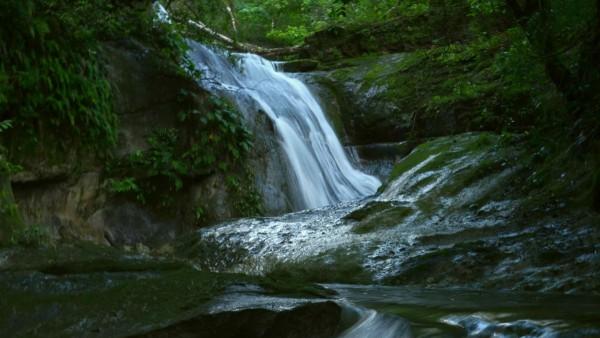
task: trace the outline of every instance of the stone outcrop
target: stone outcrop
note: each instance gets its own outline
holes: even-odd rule
[[[103,162],[74,152],[62,153],[60,164],[40,159],[27,159],[26,170],[15,175],[11,178],[16,199],[26,222],[48,228],[50,235],[56,239],[72,240],[79,239],[120,246],[141,243],[148,245],[160,245],[173,239],[177,235],[194,228],[198,223],[194,210],[203,209],[202,225],[210,224],[239,216],[225,182],[225,175],[217,172],[186,179],[190,182],[176,197],[176,203],[167,215],[130,200],[123,199],[108,192]],[[103,54],[109,79],[113,87],[114,106],[119,117],[118,140],[115,157],[123,157],[148,148],[146,138],[155,129],[181,128],[178,122],[178,112],[185,108],[180,96],[183,91],[192,96],[195,110],[201,112],[207,110],[209,94],[153,50],[133,40],[127,40],[104,45]],[[266,116],[257,112],[256,116],[247,118],[248,126],[256,136],[254,146],[248,160],[248,165],[254,176],[257,189],[264,201],[264,211],[270,215],[290,210],[290,204],[285,195],[287,177],[284,170],[285,166],[270,122]]]
[[[334,337],[340,332],[342,308],[336,303],[298,290],[285,289],[278,285],[260,278],[230,274],[218,274],[200,271],[180,260],[153,257],[85,243],[74,243],[52,248],[28,249],[16,248],[0,250],[0,288],[3,293],[0,299],[0,336],[7,337],[205,337],[291,338],[308,337],[323,338]],[[283,306],[268,306],[279,303]]]
[[[309,303],[289,310],[277,311],[262,309],[250,309],[199,316],[170,326],[169,327],[134,337],[143,338],[183,337],[196,338],[235,338],[239,337],[254,338],[300,338],[304,337],[319,338],[326,338],[335,337],[338,332],[338,326],[341,319],[341,308],[334,302],[320,302],[318,303]]]

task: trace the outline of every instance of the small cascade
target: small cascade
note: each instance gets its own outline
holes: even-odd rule
[[[413,336],[409,322],[403,318],[354,305],[346,302],[339,302],[346,313],[345,316],[352,316],[358,318],[353,325],[340,334],[338,338],[412,338]],[[353,312],[350,314],[347,312]]]
[[[213,50],[196,42],[190,41],[191,50],[188,54],[203,74],[201,81],[202,85],[215,93],[229,97],[248,118],[257,113],[255,107],[250,102],[259,107],[271,120],[275,128],[281,146],[286,155],[292,175],[290,186],[294,187],[298,209],[323,207],[341,202],[354,200],[374,194],[381,183],[378,179],[362,172],[353,167],[320,105],[304,83],[299,80],[277,70],[277,64],[253,54],[227,54]]]

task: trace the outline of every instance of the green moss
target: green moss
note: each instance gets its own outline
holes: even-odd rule
[[[449,142],[444,142],[437,140],[436,141],[428,142],[418,146],[414,151],[395,165],[388,179],[390,181],[394,180],[418,165],[422,163],[432,156],[436,156],[443,152],[448,151],[451,145]]]
[[[24,224],[13,196],[12,189],[7,173],[0,171],[0,247],[10,244],[14,233],[24,229]]]
[[[384,211],[389,209],[393,207],[395,203],[389,202],[375,201],[371,201],[365,205],[360,208],[355,210],[344,217],[344,219],[359,221],[362,221],[370,215]]]
[[[408,217],[414,213],[414,208],[403,206],[398,206],[383,211],[370,216],[360,222],[353,227],[352,231],[357,234],[364,234],[376,231],[380,229],[395,226],[403,222]]]
[[[3,290],[1,327],[12,331],[11,335],[34,335],[38,331],[49,337],[86,335],[93,331],[110,336],[125,336],[142,331],[142,328],[157,328],[176,320],[182,320],[196,312],[207,301],[219,294],[222,290],[233,282],[249,281],[242,276],[213,274],[197,271],[182,263],[139,257],[126,256],[116,250],[83,244],[65,247],[31,250],[14,250],[3,254],[6,259],[0,267],[0,286]],[[12,318],[14,313],[28,313],[33,316],[15,326]],[[37,321],[35,316],[45,316],[52,320]]]
[[[520,179],[523,173],[522,165],[527,159],[526,153],[513,144],[505,144],[504,137],[489,133],[468,133],[460,135],[438,138],[420,145],[413,152],[396,164],[388,182],[380,189],[388,194],[397,194],[414,202],[416,208],[419,212],[418,217],[429,217],[433,214],[442,211],[457,210],[461,212],[470,212],[478,205],[482,205],[493,200],[511,199],[504,194],[508,187],[503,183]],[[403,175],[407,175],[400,190],[395,191],[392,183]],[[395,224],[401,223],[402,217],[398,220]],[[375,213],[370,213],[370,218]]]
[[[191,269],[185,269],[154,274],[150,272],[145,276],[134,276],[125,274],[99,275],[91,275],[86,278],[75,276],[54,277],[50,282],[42,275],[32,275],[28,282],[28,290],[11,287],[11,283],[19,280],[18,276],[5,275],[0,282],[4,291],[2,303],[2,328],[9,328],[10,334],[33,335],[42,331],[46,337],[84,336],[94,331],[106,336],[126,336],[152,329],[160,328],[177,321],[185,320],[198,313],[201,306],[219,294],[230,284],[244,278],[199,272]],[[21,321],[21,325],[11,325],[14,319],[12,313],[27,313],[37,316],[41,316],[51,319],[43,321]]]
[[[439,169],[446,165],[453,160],[458,159],[467,154],[471,156],[487,151],[499,141],[498,136],[490,133],[473,133],[439,138],[422,144],[416,148],[405,158],[395,165],[389,178],[390,182],[429,159],[431,160],[416,171],[416,173],[430,171]]]
[[[266,276],[276,280],[309,282],[322,283],[332,283],[336,282],[353,283],[367,283],[373,280],[370,273],[364,269],[361,256],[356,250],[346,249],[335,249],[317,256],[307,258],[294,262],[276,262],[270,269]]]
[[[226,102],[211,96],[203,112],[193,110],[196,103],[194,96],[186,91],[182,91],[181,98],[184,109],[179,112],[179,123],[176,128],[154,130],[147,138],[149,148],[143,151],[137,151],[123,158],[119,158],[110,162],[107,169],[108,187],[110,192],[135,200],[139,203],[149,205],[162,212],[176,212],[173,207],[177,201],[178,194],[188,188],[195,178],[208,176],[218,172],[225,176],[225,184],[232,196],[232,203],[240,215],[248,216],[261,214],[261,200],[255,188],[252,175],[243,164],[252,146],[252,135],[246,128],[238,111]]]
[[[547,149],[548,142],[543,146],[537,145],[528,149],[528,157],[523,160],[525,175],[518,183],[522,190],[528,194],[524,202],[524,207],[533,210],[554,210],[562,208],[591,208],[597,210],[600,199],[600,160],[599,153],[600,145],[597,141],[592,144],[595,150],[585,154],[573,152],[572,146],[559,146],[555,149]],[[562,140],[555,140],[553,144],[561,144]]]
[[[48,246],[52,244],[52,238],[50,234],[48,229],[39,225],[29,225],[19,227],[13,230],[9,240],[12,245],[18,245],[26,247],[33,247]]]
[[[115,249],[83,243],[50,248],[26,249],[16,248],[0,252],[0,288],[3,294],[0,300],[0,326],[6,336],[37,336],[42,332],[45,337],[77,337],[93,335],[106,336],[128,336],[154,330],[195,316],[206,311],[206,304],[223,293],[225,289],[234,284],[255,284],[264,286],[267,293],[307,296],[326,296],[322,288],[284,279],[264,279],[233,274],[220,274],[198,271],[186,262],[145,256],[131,256]]]
[[[552,114],[561,114],[560,97],[548,78],[541,63],[528,52],[530,47],[516,28],[470,40],[413,51],[376,57],[366,56],[338,61],[335,66],[344,68],[330,71],[331,82],[342,84],[341,93],[342,111],[348,125],[359,126],[366,131],[351,131],[358,138],[355,142],[373,142],[371,134],[381,131],[384,135],[386,126],[392,125],[403,134],[394,133],[384,137],[397,139],[420,138],[475,130],[510,131],[521,131],[533,128],[538,121]],[[360,95],[361,101],[354,100],[354,95]],[[357,110],[356,101],[360,104]]]

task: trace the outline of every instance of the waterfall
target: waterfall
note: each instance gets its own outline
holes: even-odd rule
[[[214,93],[228,96],[247,117],[256,114],[256,109],[247,103],[250,98],[272,121],[293,176],[290,180],[296,188],[298,195],[296,199],[302,201],[302,208],[316,208],[356,199],[374,194],[381,183],[377,178],[365,174],[353,167],[320,105],[303,82],[277,70],[276,64],[253,54],[227,54],[214,50],[190,40],[190,57],[202,73],[201,85]]]

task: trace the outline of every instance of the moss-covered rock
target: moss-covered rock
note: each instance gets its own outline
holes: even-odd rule
[[[14,199],[9,177],[0,173],[0,247],[1,247],[10,243],[13,233],[18,230],[24,228],[23,220],[22,220],[17,206]]]
[[[354,226],[353,231],[358,234],[371,232],[376,230],[382,227],[392,227],[397,224],[401,223],[415,211],[412,208],[404,206],[400,206],[391,208],[375,214],[371,215]]]
[[[290,289],[290,284],[233,274],[218,274],[199,271],[184,261],[133,254],[83,243],[73,245],[34,249],[16,248],[0,251],[0,289],[2,293],[0,300],[0,334],[9,337],[113,337],[139,336],[148,337],[178,336],[209,337],[238,337],[246,332],[248,337],[293,337],[306,335],[320,337],[314,330],[318,328],[323,337],[333,336],[337,332],[341,309],[335,303],[323,302],[306,305],[306,298],[312,296],[298,289]],[[249,293],[257,302],[238,306],[226,303],[228,298],[220,299],[230,286],[251,285],[263,285],[263,288],[248,286]],[[278,301],[287,305],[281,309],[261,309],[259,297],[292,292],[298,294],[298,299],[270,298],[274,302]],[[238,287],[239,296],[243,294],[242,288]],[[309,322],[314,325],[297,325]]]
[[[513,46],[521,43],[521,37],[514,31],[507,31],[476,40],[429,48],[404,53],[379,56],[363,56],[352,59],[343,59],[324,67],[325,72],[313,73],[314,81],[334,94],[338,101],[343,122],[352,144],[380,143],[441,136],[476,130],[526,130],[534,122],[541,107],[554,109],[562,104],[559,96],[546,76],[541,65],[532,59],[526,79],[510,79],[511,69],[503,69],[504,60]]]
[[[596,243],[583,237],[598,238],[598,216],[570,202],[570,189],[548,193],[549,186],[540,187],[529,183],[531,159],[517,136],[474,133],[436,139],[421,145],[394,167],[389,181],[381,190],[380,201],[352,212],[360,230],[381,231],[376,229],[402,229],[410,226],[411,246],[400,250],[392,244],[382,245],[390,251],[381,258],[395,263],[396,271],[386,276],[383,281],[392,284],[411,284],[445,286],[465,286],[483,288],[556,291],[567,292],[599,292],[599,284],[594,281],[594,272],[599,262],[595,253]],[[572,186],[586,177],[571,177]],[[414,209],[407,213],[407,204]],[[554,182],[551,187],[563,186]]]
[[[220,271],[243,271],[317,282],[407,284],[432,287],[458,287],[553,291],[577,293],[600,293],[598,279],[598,241],[600,231],[598,214],[570,200],[574,189],[582,187],[587,178],[574,171],[549,182],[552,189],[541,183],[534,184],[537,168],[526,145],[527,139],[519,134],[467,133],[433,139],[418,146],[394,166],[392,174],[376,197],[339,206],[291,214],[279,217],[243,220],[204,230],[183,246],[185,256]]]
[[[303,337],[326,338],[335,337],[339,330],[342,308],[334,302],[322,302],[320,303],[308,303],[289,310],[277,311],[265,309],[250,309],[199,316],[165,328],[137,336],[139,338],[185,337],[230,338],[244,337],[251,338],[290,338]]]

